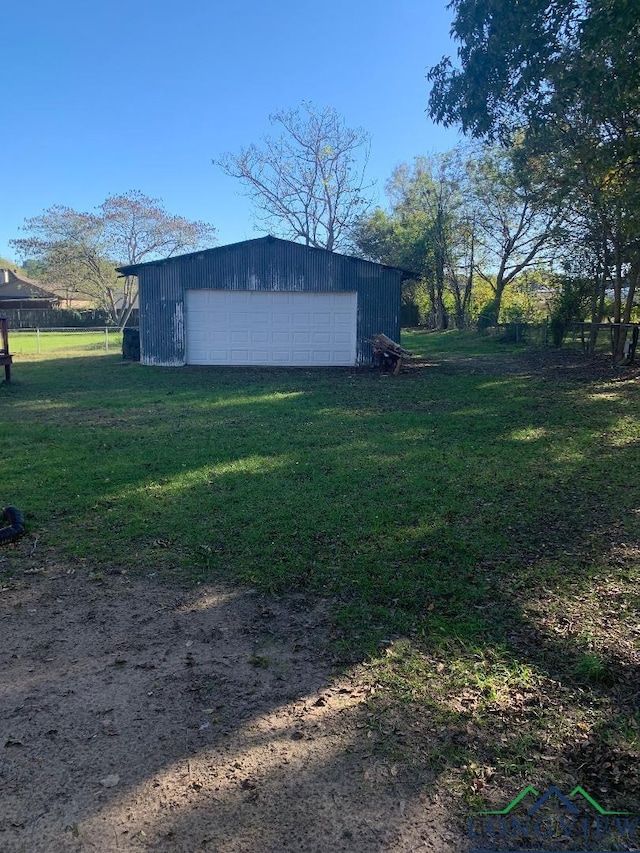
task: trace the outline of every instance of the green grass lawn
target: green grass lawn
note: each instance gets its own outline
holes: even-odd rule
[[[638,537],[640,517],[639,385],[623,374],[591,379],[585,370],[552,374],[530,370],[520,348],[470,334],[410,332],[402,340],[423,363],[396,377],[365,370],[287,370],[252,368],[150,369],[99,349],[16,357],[11,386],[0,384],[1,502],[19,505],[27,513],[28,541],[99,576],[114,568],[171,582],[196,583],[223,577],[272,591],[299,590],[329,598],[335,615],[334,650],[343,665],[363,664],[376,691],[371,720],[389,734],[386,742],[475,796],[526,776],[528,761],[542,767],[551,784],[567,779],[598,787],[604,801],[623,805],[638,795]]]

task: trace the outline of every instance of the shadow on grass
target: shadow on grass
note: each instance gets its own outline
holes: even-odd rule
[[[382,744],[413,768],[414,778],[432,785],[434,775],[468,797],[497,797],[535,772],[537,785],[596,783],[611,805],[637,802],[637,657],[628,641],[634,629],[633,578],[637,571],[638,469],[635,386],[565,381],[552,385],[530,374],[476,375],[450,365],[395,379],[361,371],[159,370],[99,359],[25,366],[22,379],[2,397],[10,411],[2,441],[21,424],[20,441],[3,465],[3,482],[48,547],[64,540],[66,552],[95,566],[117,566],[177,581],[238,580],[277,594],[297,590],[330,599],[334,611],[333,648],[343,668],[365,666],[365,675],[380,692],[367,707]],[[308,771],[321,777],[339,770],[344,755]]]

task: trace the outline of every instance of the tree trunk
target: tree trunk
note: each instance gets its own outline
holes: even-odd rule
[[[500,270],[497,277],[494,293],[495,294],[492,303],[495,316],[495,322],[498,323],[499,319],[502,298],[506,285],[502,270]]]
[[[635,294],[640,276],[640,265],[637,258],[633,262],[629,280],[629,286],[623,316],[623,322],[628,325],[631,321],[631,316],[633,308]]]
[[[601,319],[600,297],[604,290],[604,284],[605,282],[604,275],[597,274],[594,284],[591,302],[591,323],[587,348],[587,353],[590,357],[594,355],[597,342],[598,329],[598,325]]]
[[[472,235],[470,252],[469,273],[466,280],[462,303],[463,323],[465,328],[469,322],[469,314],[471,302],[473,283],[474,258],[475,254],[475,242]]]
[[[591,302],[591,325],[587,349],[587,353],[591,358],[594,354],[597,343],[598,329],[598,325],[602,319],[604,311],[604,304],[606,285],[606,274],[608,258],[608,246],[606,230],[603,229],[602,255],[598,263]]]
[[[448,317],[444,303],[445,270],[446,256],[446,243],[443,224],[443,218],[442,211],[438,209],[435,226],[435,257],[436,301],[434,306],[435,310],[436,329],[443,330],[448,327]]]
[[[134,306],[134,301],[131,302],[126,310],[124,310],[121,316],[119,324],[119,331],[122,332],[126,325],[133,310]]]
[[[614,315],[613,320],[615,325],[613,331],[612,352],[614,364],[619,364],[625,359],[624,346],[626,338],[626,330],[622,325],[622,291],[623,275],[622,270],[623,266],[622,247],[622,239],[619,227],[615,238],[614,251],[615,267],[614,290]]]
[[[457,280],[453,288],[453,292],[455,305],[455,322],[457,330],[465,327],[465,313],[463,303],[463,299]]]

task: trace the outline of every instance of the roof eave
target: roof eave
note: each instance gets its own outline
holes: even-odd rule
[[[140,263],[115,267],[116,271],[123,277],[138,274],[138,269],[166,264],[190,257],[196,257],[205,253],[218,251],[230,248],[235,248],[244,244],[255,243],[264,241],[269,242],[279,242],[290,243],[305,249],[315,251],[328,252],[343,258],[369,263],[382,268],[401,272],[402,280],[417,279],[421,276],[417,273],[397,267],[350,255],[344,255],[340,253],[318,247],[307,246],[303,244],[270,236],[241,241],[198,251]]]

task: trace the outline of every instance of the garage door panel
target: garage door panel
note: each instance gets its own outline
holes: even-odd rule
[[[353,292],[343,293],[271,292],[212,290],[188,290],[186,296],[187,362],[191,364],[276,364],[294,366],[322,365],[354,365],[356,353],[357,294]]]
[[[249,349],[232,348],[230,350],[230,363],[249,363]]]
[[[190,331],[191,336],[193,341],[200,343],[206,343],[208,339],[207,330],[204,328],[197,328],[193,327]]]
[[[281,346],[284,344],[290,344],[292,341],[292,333],[279,331],[274,331],[271,336],[271,339],[274,344]]]
[[[229,305],[237,306],[240,305],[248,305],[249,303],[250,291],[237,291],[227,290],[223,291],[211,290],[209,292],[214,302],[216,298],[214,294],[223,292],[224,296],[223,302]]]

